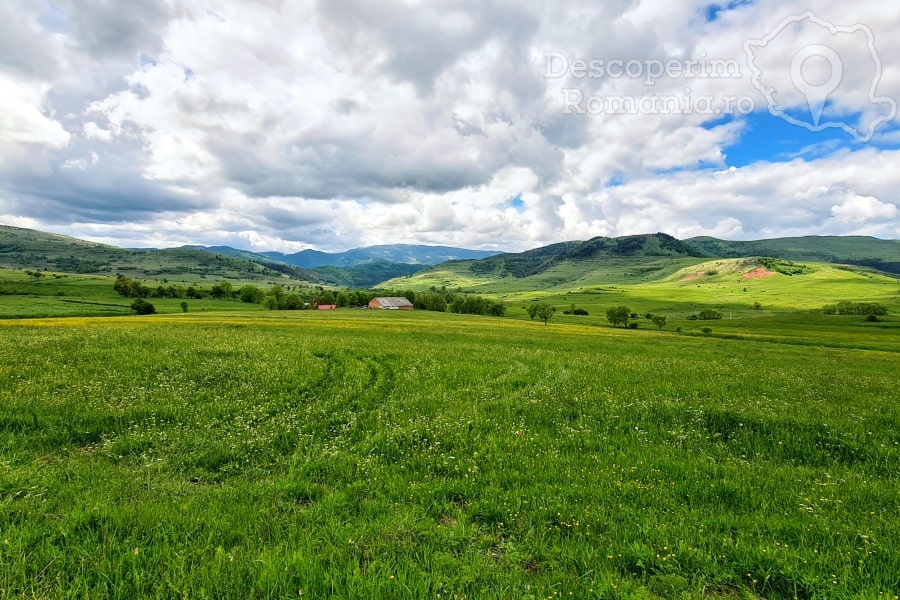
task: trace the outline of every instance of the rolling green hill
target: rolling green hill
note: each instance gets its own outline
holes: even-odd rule
[[[763,266],[760,257],[770,257],[785,270],[793,269],[785,261],[803,261],[849,265],[864,270],[868,268],[893,273],[900,272],[900,242],[861,237],[839,238],[791,238],[744,242],[730,242],[709,238],[696,238],[682,242],[664,233],[616,238],[596,238],[582,242],[564,242],[516,254],[504,254],[476,261],[449,261],[413,276],[386,282],[386,286],[401,287],[416,290],[441,288],[489,293],[512,293],[528,291],[559,291],[606,284],[632,285],[664,280],[682,269],[703,263],[715,258],[746,258],[756,260],[755,266]]]
[[[900,275],[900,241],[858,236],[807,236],[795,238],[786,238],[752,241],[727,241],[709,237],[698,237],[685,240],[689,244],[702,252],[705,256],[727,258],[762,256],[769,256],[789,260],[819,262],[864,266]]]
[[[704,256],[688,245],[666,234],[659,233],[652,235],[642,235],[617,238],[596,238],[583,242],[566,242],[515,254],[504,254],[477,261],[477,265],[470,267],[471,272],[479,274],[494,274],[504,277],[510,276],[520,278],[542,274],[565,262],[588,261],[595,259],[635,259],[635,262],[643,262],[647,259],[655,260],[662,257],[672,258],[699,257]]]
[[[665,233],[617,238],[596,238],[581,242],[564,242],[515,254],[503,254],[476,261],[449,261],[411,277],[392,281],[385,284],[416,289],[442,288],[471,290],[486,293],[499,293],[551,289],[563,287],[578,287],[603,283],[641,283],[665,277],[684,267],[703,262],[703,253]]]
[[[787,324],[798,320],[820,319],[823,306],[846,300],[882,303],[894,314],[900,309],[900,297],[897,280],[889,275],[859,267],[848,267],[819,263],[743,259],[718,259],[685,267],[659,280],[629,285],[608,284],[579,287],[564,286],[543,290],[512,292],[499,295],[509,306],[508,317],[526,318],[526,308],[531,302],[546,301],[558,309],[554,321],[603,326],[608,325],[604,310],[617,305],[625,305],[640,316],[649,313],[668,317],[670,327],[682,326],[687,331],[699,331],[706,323],[688,320],[690,316],[704,309],[718,310],[726,318],[713,326],[717,332],[722,328],[743,334],[761,334],[760,325],[769,318],[771,327],[763,327],[767,334],[783,332]],[[572,306],[588,310],[590,316],[566,316],[561,312]],[[824,330],[804,330],[809,339],[822,335]],[[822,323],[834,327],[839,321],[826,318]],[[648,320],[640,327],[655,328]],[[856,319],[855,327],[862,325],[862,319]],[[896,328],[889,334],[896,339]]]
[[[864,237],[810,237],[734,242],[702,237],[683,241],[662,233],[559,243],[519,253],[500,254],[477,260],[453,260],[428,268],[424,266],[371,259],[342,266],[321,266],[310,270],[259,254],[227,248],[186,247],[171,249],[125,249],[44,232],[0,225],[0,267],[68,273],[115,275],[120,273],[139,278],[176,278],[192,281],[210,278],[274,282],[304,282],[341,287],[369,287],[380,285],[416,290],[435,288],[458,289],[496,294],[536,291],[559,291],[599,285],[634,285],[667,279],[680,270],[716,258],[774,257],[778,259],[863,266],[900,274],[900,242]]]
[[[178,278],[193,280],[211,277],[244,281],[284,280],[320,283],[322,277],[310,271],[289,265],[258,261],[212,253],[194,248],[134,250],[90,242],[55,234],[0,225],[0,267],[80,274],[120,274],[141,278]]]

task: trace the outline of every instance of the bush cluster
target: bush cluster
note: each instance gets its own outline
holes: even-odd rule
[[[723,317],[722,313],[711,309],[705,309],[697,314],[693,314],[688,317],[688,319],[693,321],[700,320],[721,320]]]
[[[823,312],[827,315],[847,315],[870,316],[883,316],[888,314],[888,310],[886,306],[882,304],[874,302],[863,302],[859,303],[850,301],[842,301],[835,305],[828,305],[824,307]]]
[[[154,305],[141,298],[137,298],[131,305],[131,308],[139,315],[151,315],[157,313]]]

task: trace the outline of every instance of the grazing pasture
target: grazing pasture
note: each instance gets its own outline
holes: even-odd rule
[[[419,312],[405,314],[349,310],[329,312],[197,312],[139,317],[43,319],[0,322],[0,597],[488,598],[895,598],[900,586],[900,414],[898,407],[896,329],[883,329],[879,343],[836,349],[804,337],[804,345],[600,327],[555,319],[548,323]],[[848,327],[832,335],[849,346],[866,333]]]

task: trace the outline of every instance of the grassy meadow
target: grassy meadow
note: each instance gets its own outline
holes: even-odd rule
[[[93,317],[126,316],[134,313],[130,306],[135,299],[122,297],[114,290],[115,276],[94,274],[74,274],[54,272],[43,272],[42,277],[36,279],[28,275],[26,270],[0,268],[0,319],[64,317]],[[222,311],[246,311],[261,310],[261,306],[233,301],[217,301],[209,298],[208,294],[204,299],[185,299],[189,312]],[[140,279],[142,283],[151,287],[174,285],[184,287],[195,286],[205,291],[223,279],[195,276],[182,279],[157,278]],[[159,313],[182,313],[181,298],[149,298]],[[299,288],[298,282],[286,282],[276,279],[267,281],[231,280],[235,287],[247,283],[264,286],[279,284]]]
[[[429,313],[214,311],[136,317],[0,320],[0,597],[497,598],[896,598],[900,585],[900,422],[897,389],[897,320],[888,316],[879,329],[859,329],[860,318],[818,316],[784,308],[745,311],[744,327],[768,322],[773,336],[795,334],[807,345],[714,337],[729,321],[714,322],[714,336],[617,329],[555,316],[548,326],[526,320]],[[659,296],[634,309],[683,311]],[[633,292],[601,291],[596,307]],[[530,299],[524,295],[507,299],[513,309]],[[695,302],[694,287],[685,286],[685,303]],[[802,334],[803,324],[831,335]]]
[[[556,322],[608,327],[605,310],[611,306],[626,305],[638,315],[661,315],[667,318],[666,331],[680,330],[686,335],[702,335],[703,328],[711,328],[713,337],[733,337],[758,341],[853,348],[900,350],[900,280],[881,274],[837,268],[830,265],[812,265],[813,273],[792,276],[776,273],[760,278],[746,278],[741,273],[749,268],[740,261],[715,261],[683,270],[658,282],[627,286],[615,285],[571,288],[555,291],[506,294],[500,296],[509,306],[509,316],[526,319],[526,308],[533,302],[547,301],[559,309],[552,319]],[[892,314],[873,323],[857,316],[825,316],[821,310],[825,306],[843,300],[879,302],[889,308]],[[703,309],[715,309],[724,317],[716,321],[689,320]],[[566,316],[561,313],[573,304],[589,311],[589,316]],[[650,320],[637,319],[640,329],[657,330]],[[717,275],[696,275],[715,269],[722,269]]]

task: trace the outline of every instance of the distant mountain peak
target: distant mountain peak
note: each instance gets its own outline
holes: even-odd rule
[[[305,268],[311,268],[329,266],[350,267],[371,262],[384,262],[431,266],[450,260],[480,259],[498,254],[498,252],[475,250],[454,247],[405,244],[394,244],[363,247],[337,253],[329,253],[316,250],[305,250],[292,254],[286,254],[271,252],[263,253],[264,256]]]

